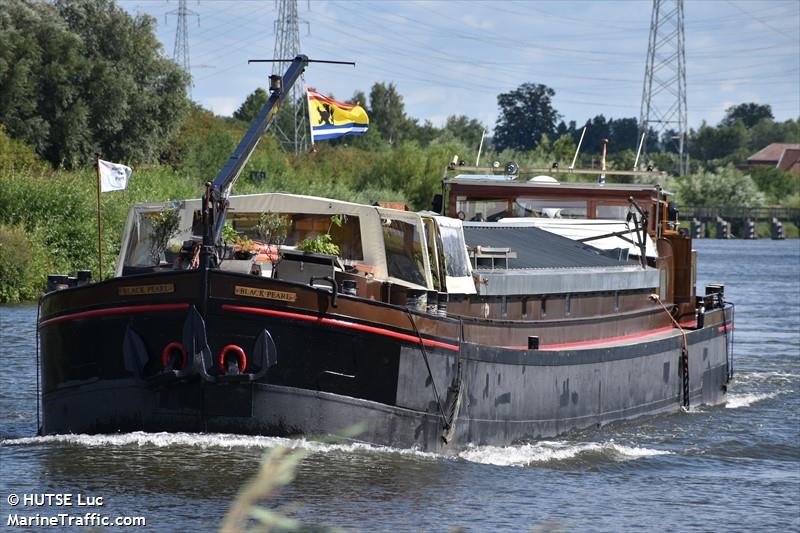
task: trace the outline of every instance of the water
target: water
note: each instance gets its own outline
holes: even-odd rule
[[[9,493],[78,493],[105,497],[104,506],[89,509],[113,516],[146,516],[151,531],[208,530],[216,528],[242,482],[256,472],[264,451],[279,445],[305,448],[312,452],[300,465],[294,482],[263,505],[278,507],[307,524],[322,524],[363,531],[448,531],[458,526],[470,531],[527,530],[620,531],[626,530],[705,531],[719,529],[800,531],[800,277],[800,241],[705,241],[696,241],[699,258],[698,288],[713,282],[725,283],[727,299],[736,303],[735,364],[737,373],[727,405],[612,425],[551,440],[510,447],[471,447],[453,457],[355,444],[328,444],[272,438],[222,435],[146,434],[35,437],[36,417],[35,347],[33,340],[37,308],[29,306],[0,307],[2,368],[0,375],[0,520],[5,527],[10,508],[6,500]],[[28,509],[28,513],[56,513],[56,508]]]

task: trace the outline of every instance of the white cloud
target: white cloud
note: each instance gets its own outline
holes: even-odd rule
[[[481,19],[471,14],[467,14],[462,17],[462,23],[467,27],[480,30],[490,30],[495,28],[495,24],[493,20]]]

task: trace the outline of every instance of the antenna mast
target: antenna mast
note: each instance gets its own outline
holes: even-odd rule
[[[309,145],[308,107],[306,101],[306,89],[303,74],[288,92],[284,105],[289,113],[285,114],[283,120],[277,117],[270,127],[285,150],[299,153],[308,151]],[[278,16],[274,23],[275,33],[275,45],[273,57],[277,59],[293,58],[300,54],[300,43],[299,24],[305,24],[310,29],[309,23],[299,18],[298,13],[297,0],[276,0]],[[275,62],[272,73],[279,75],[282,71],[282,66]]]
[[[687,141],[687,115],[684,16],[683,0],[653,0],[653,6],[639,123],[639,136],[652,130],[658,134],[665,148],[673,148],[679,154],[679,172],[681,176],[688,172]],[[647,141],[643,148],[643,160],[647,162]]]
[[[173,52],[173,60],[179,65],[191,76],[191,69],[189,56],[188,31],[187,17],[196,15],[199,27],[199,14],[187,8],[187,0],[179,0],[179,5],[177,9],[165,13],[165,24],[167,15],[177,15],[178,19],[176,29],[176,33]],[[191,99],[191,90],[193,83],[189,85],[189,96]]]

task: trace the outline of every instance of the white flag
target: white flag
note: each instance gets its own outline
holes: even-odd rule
[[[120,190],[126,189],[128,179],[132,172],[131,168],[121,164],[113,163],[98,159],[101,192],[106,192]]]

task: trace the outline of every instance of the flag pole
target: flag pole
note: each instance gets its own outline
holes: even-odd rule
[[[310,96],[309,91],[314,90],[311,88],[306,86],[306,95],[308,114],[308,118],[310,137],[311,148],[311,152],[314,153],[315,149],[315,144],[314,140],[313,127],[311,116],[312,115],[311,104],[311,100]]]
[[[483,127],[482,134],[479,145],[478,154],[476,160],[476,167],[479,166],[480,156],[481,158],[482,147],[484,140],[484,139],[486,132],[486,128],[484,128]]]
[[[97,215],[98,237],[98,260],[99,264],[98,271],[98,281],[102,281],[103,277],[102,250],[102,229],[101,206],[100,197],[101,189],[100,166],[99,153],[96,153],[96,162],[97,186]]]

